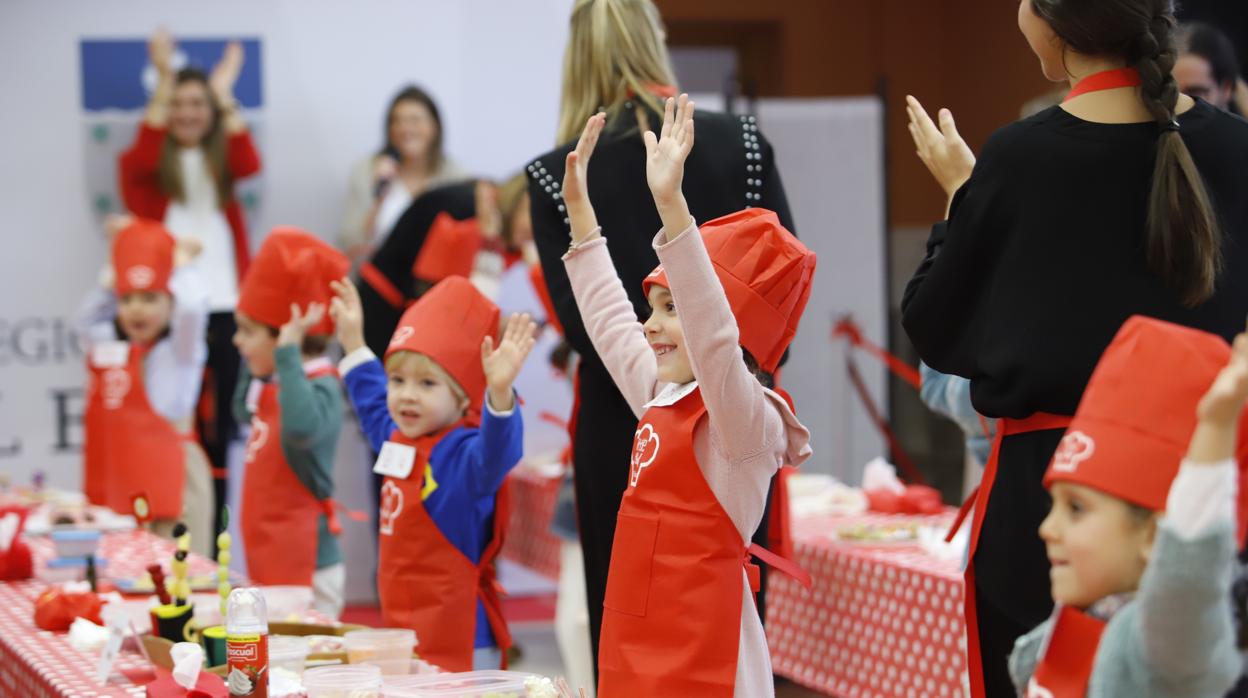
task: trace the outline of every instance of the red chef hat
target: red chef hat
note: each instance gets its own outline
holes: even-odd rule
[[[500,311],[494,303],[483,295],[465,277],[453,276],[438,283],[411,306],[402,316],[386,351],[386,358],[399,351],[416,352],[427,356],[438,364],[459,384],[470,400],[470,416],[480,414],[486,386],[486,380],[481,361],[481,344],[486,336],[498,338]]]
[[[1148,509],[1164,511],[1170,487],[1185,455],[1196,424],[1196,406],[1230,358],[1230,348],[1223,339],[1209,333],[1142,316],[1134,316],[1126,321],[1102,356],[1088,384],[1074,418],[1051,461],[1043,483],[1048,487],[1059,480],[1084,485]],[[1244,540],[1247,493],[1243,484],[1247,454],[1243,437],[1245,420],[1241,419],[1237,456],[1240,464],[1239,511],[1239,539]]]
[[[737,322],[741,345],[753,356],[764,371],[774,373],[784,352],[795,334],[810,293],[817,257],[782,226],[774,212],[759,208],[750,208],[710,221],[699,228],[717,275],[723,287]],[[652,285],[668,286],[666,274],[661,264],[643,282],[643,291],[648,294]]]
[[[113,241],[111,250],[116,294],[121,295],[138,291],[169,292],[169,283],[174,267],[175,238],[159,223],[148,219],[134,218],[131,223],[121,230]]]
[[[461,221],[454,219],[448,212],[441,212],[435,218],[412,268],[412,273],[415,278],[435,283],[451,276],[471,277],[476,257],[484,240],[476,219],[472,218]]]
[[[239,311],[256,321],[275,328],[280,327],[290,320],[292,302],[305,311],[312,302],[328,305],[333,295],[329,285],[331,281],[343,278],[348,272],[350,264],[346,256],[315,236],[298,228],[278,226],[268,235],[248,269],[242,283],[237,307]],[[310,330],[309,334],[320,335],[332,334],[335,328],[327,311],[324,319]]]

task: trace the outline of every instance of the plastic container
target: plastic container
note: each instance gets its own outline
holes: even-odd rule
[[[383,684],[383,698],[481,698],[487,696],[493,698],[525,698],[525,681],[536,676],[532,674],[504,671],[479,671],[465,673],[431,676],[415,676],[386,678]]]
[[[65,558],[84,558],[90,555],[95,555],[101,536],[100,532],[95,530],[53,530],[50,535],[58,557]]]
[[[304,672],[305,664],[309,651],[309,645],[306,637],[294,636],[271,635],[269,639],[269,662],[270,672],[279,667],[301,676]]]
[[[268,670],[269,662],[267,614],[264,596],[257,587],[233,589],[227,600],[226,624],[227,684],[230,696],[246,696],[250,698],[268,698]]]
[[[344,637],[349,664],[369,664],[378,666],[384,675],[400,675],[410,673],[413,651],[417,640],[416,633],[409,629],[366,629],[347,632]]]
[[[372,665],[323,666],[309,669],[303,674],[303,685],[308,698],[382,698],[382,676],[380,668]]]
[[[260,588],[265,598],[269,621],[282,622],[305,613],[313,604],[313,591],[311,587],[305,586],[265,586]]]

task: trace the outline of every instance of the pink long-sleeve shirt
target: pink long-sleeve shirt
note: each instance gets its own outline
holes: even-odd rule
[[[606,240],[595,231],[589,239],[574,246],[563,259],[584,324],[598,354],[635,414],[640,417],[650,405],[669,405],[699,387],[708,415],[696,425],[693,440],[697,463],[706,481],[747,545],[762,519],[771,478],[782,464],[800,465],[811,455],[809,431],[801,424],[781,396],[763,387],[744,365],[736,322],[696,226],[692,225],[669,242],[661,230],[653,244],[667,275],[696,382],[680,385],[657,382],[657,361],[610,259]],[[770,658],[761,622],[743,569],[742,576],[742,622],[735,695],[754,697],[774,695]]]

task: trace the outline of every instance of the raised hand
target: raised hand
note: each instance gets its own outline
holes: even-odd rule
[[[363,314],[361,301],[357,289],[347,276],[337,281],[331,281],[330,286],[335,295],[330,304],[329,312],[336,325],[336,335],[346,354],[365,346],[363,331]]]
[[[172,59],[175,48],[175,42],[170,32],[165,27],[160,27],[153,34],[148,43],[149,59],[151,63],[161,77],[169,77],[172,73]]]
[[[493,338],[488,336],[482,342],[481,351],[483,368],[487,381],[490,407],[498,411],[506,411],[515,407],[512,386],[526,358],[536,343],[536,324],[528,314],[514,314],[509,317],[497,347],[495,349]]]
[[[580,242],[598,227],[595,213],[588,197],[587,180],[587,170],[589,162],[600,135],[605,125],[606,114],[599,112],[588,119],[575,149],[567,155],[563,185],[563,200],[567,208],[573,241]]]
[[[975,156],[957,131],[952,113],[947,109],[940,109],[938,116],[940,123],[939,129],[918,100],[911,96],[907,96],[908,127],[915,144],[917,154],[946,193],[950,200],[954,194],[970,176],[976,161]]]
[[[279,346],[291,345],[300,346],[307,333],[324,318],[326,310],[325,304],[319,303],[313,303],[309,305],[306,314],[302,313],[297,304],[291,303],[291,319],[280,328],[277,342]]]
[[[1193,464],[1218,464],[1234,457],[1238,436],[1240,416],[1248,396],[1248,334],[1240,334],[1234,340],[1231,359],[1215,379],[1197,406],[1197,424],[1190,441],[1186,461]]]
[[[643,138],[647,152],[646,169],[647,181],[669,240],[687,228],[692,221],[682,190],[684,164],[694,144],[694,103],[689,100],[687,94],[681,94],[677,101],[669,98],[665,101],[663,121],[659,136],[648,130],[644,131]]]
[[[241,44],[237,41],[232,41],[226,46],[222,57],[214,67],[209,78],[209,83],[218,101],[223,105],[232,104],[234,100],[234,86],[240,74],[244,61],[244,52]]]
[[[175,245],[174,258],[174,263],[176,267],[180,267],[190,263],[200,255],[203,249],[203,243],[199,238],[192,236],[178,237]]]

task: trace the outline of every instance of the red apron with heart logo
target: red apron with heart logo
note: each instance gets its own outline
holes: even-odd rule
[[[501,611],[501,587],[496,580],[495,561],[501,550],[510,513],[508,485],[505,481],[495,498],[493,535],[476,564],[446,538],[422,504],[426,487],[435,487],[428,458],[434,447],[454,426],[440,433],[409,440],[396,429],[389,441],[416,449],[410,474],[405,478],[386,476],[381,495],[378,582],[382,614],[387,626],[415,629],[420,657],[449,672],[472,671],[476,632],[477,600],[481,602],[498,647],[502,650],[504,669],[511,637]]]
[[[1097,650],[1107,623],[1070,607],[1062,607],[1057,613],[1041,659],[1027,687],[1026,698],[1085,698],[1091,677]]]
[[[182,515],[185,471],[184,435],[180,434],[169,421],[155,411],[148,399],[144,385],[143,362],[151,347],[130,343],[124,365],[102,366],[88,358],[89,385],[84,421],[85,431],[84,454],[84,489],[90,502],[104,505],[120,513],[132,513],[134,495],[146,492],[153,519],[177,519]]]
[[[734,693],[740,640],[744,579],[757,591],[758,568],[749,561],[751,551],[787,572],[788,564],[744,540],[698,468],[693,441],[694,428],[707,412],[699,390],[695,390],[671,405],[650,407],[643,415],[635,437],[629,486],[621,502],[606,589],[599,657],[599,696],[603,698],[687,696],[730,698]]]
[[[298,478],[286,460],[281,447],[281,417],[278,396],[279,385],[267,381],[260,390],[246,447],[240,526],[246,551],[248,576],[260,585],[293,585],[310,586],[316,569],[319,520],[322,514],[329,516],[331,532],[339,530],[331,499],[319,500]],[[335,374],[334,368],[327,364],[309,371],[307,375],[312,379]]]

